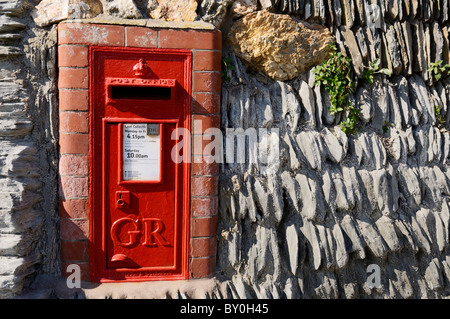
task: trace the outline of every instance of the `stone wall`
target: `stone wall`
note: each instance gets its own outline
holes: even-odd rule
[[[236,22],[230,28],[231,46],[225,47],[224,55],[232,64],[222,88],[222,130],[240,127],[278,129],[280,142],[280,162],[272,174],[265,173],[256,165],[224,163],[221,170],[218,242],[218,270],[229,279],[230,295],[242,297],[298,298],[448,298],[450,290],[449,210],[448,125],[450,94],[449,78],[434,82],[427,69],[432,61],[449,61],[448,40],[449,10],[448,1],[378,1],[382,17],[379,29],[367,26],[364,7],[369,1],[287,1],[260,1],[260,6],[276,13],[296,14],[297,18],[325,24],[334,36],[339,50],[351,57],[356,81],[360,82],[357,90],[350,98],[360,109],[360,133],[345,135],[338,125],[341,119],[328,113],[329,101],[328,94],[314,83],[314,74],[310,71],[283,82],[261,74],[256,64],[247,63],[234,34]],[[364,66],[379,58],[382,66],[392,71],[392,76],[377,75],[373,85],[364,84],[361,78]],[[249,13],[241,19],[254,20],[246,24],[258,27],[258,19],[266,19],[262,28],[251,31],[256,37],[265,37],[267,24],[277,25],[281,17]],[[370,288],[367,281],[371,264],[379,265],[381,272],[381,285],[377,288]],[[436,104],[446,124],[439,124],[434,109]]]
[[[51,27],[47,30],[33,29],[33,24],[29,17],[30,5],[22,0],[0,1],[0,75],[0,143],[1,163],[0,254],[0,298],[8,298],[20,292],[31,283],[37,273],[57,275],[59,271],[58,261],[59,257],[57,226],[57,182],[56,177],[57,155],[56,150],[57,134],[56,58],[56,29]]]
[[[223,55],[232,67],[226,68],[222,86],[221,129],[265,128],[274,133],[269,138],[279,142],[279,159],[264,165],[225,163],[221,165],[217,261],[215,284],[209,285],[203,296],[218,298],[448,298],[450,291],[449,205],[450,175],[448,168],[450,137],[448,130],[450,99],[450,78],[435,81],[426,70],[432,62],[442,60],[449,64],[449,2],[445,0],[204,0],[181,9],[167,6],[165,1],[104,0],[85,11],[48,11],[40,21],[31,1],[0,0],[1,123],[0,128],[2,197],[0,215],[0,298],[8,298],[20,293],[24,287],[38,286],[44,282],[34,278],[60,277],[57,193],[57,165],[56,28],[54,24],[64,19],[82,17],[146,19],[152,17],[189,21],[201,19],[221,29],[223,33]],[[244,57],[230,38],[236,34],[236,25],[247,19],[262,16],[275,25],[278,18],[267,17],[263,10],[276,14],[291,15],[313,30],[319,24],[326,27],[341,51],[351,57],[355,78],[360,84],[351,99],[360,109],[360,132],[353,135],[343,134],[338,125],[340,118],[328,112],[329,102],[327,92],[314,84],[314,76],[309,67],[280,80]],[[394,76],[376,75],[374,85],[362,84],[362,68],[378,58]],[[370,288],[367,283],[369,264],[381,267],[381,282],[379,288]],[[367,8],[376,3],[382,16],[379,27],[369,28]],[[435,104],[446,123],[436,120]],[[81,7],[84,1],[67,1],[65,3]],[[288,59],[274,68],[286,70]],[[274,45],[268,40],[256,46]],[[42,7],[53,2],[42,0]]]

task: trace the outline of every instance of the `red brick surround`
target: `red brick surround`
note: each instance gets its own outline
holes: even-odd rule
[[[66,275],[67,264],[77,264],[81,266],[82,280],[89,281],[89,161],[89,46],[107,46],[190,49],[192,53],[192,81],[191,124],[196,120],[201,120],[203,130],[214,127],[219,129],[220,119],[220,102],[221,34],[218,30],[178,29],[163,29],[129,26],[69,23],[60,23],[58,27],[59,107],[60,156],[59,169],[60,221],[62,273]],[[218,202],[218,164],[196,163],[192,159],[191,170],[190,263],[190,278],[198,278],[208,276],[214,272],[216,255],[216,237]],[[192,126],[192,134],[202,134],[195,131]]]

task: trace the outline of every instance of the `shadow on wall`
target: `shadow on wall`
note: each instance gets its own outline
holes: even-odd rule
[[[61,250],[61,272],[65,278],[71,273],[66,270],[70,264],[76,264],[80,266],[81,272],[81,281],[89,281],[89,266],[88,262],[89,254],[89,236],[88,203],[87,197],[87,177],[74,177],[60,176],[60,180],[59,184],[60,206],[59,210],[60,214],[60,228]],[[83,193],[74,193],[74,191],[80,191]]]

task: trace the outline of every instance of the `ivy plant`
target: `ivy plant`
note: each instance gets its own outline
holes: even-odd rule
[[[388,133],[389,129],[395,126],[394,125],[394,124],[386,120],[385,120],[383,125],[382,128],[383,133]]]
[[[388,76],[392,76],[392,72],[388,69],[386,68],[380,69],[380,59],[376,59],[370,63],[368,67],[364,67],[363,75],[363,79],[369,84],[372,85],[374,81],[374,79],[373,75],[376,74],[384,74]]]
[[[434,78],[435,81],[438,81],[450,71],[450,64],[446,64],[442,65],[443,64],[443,60],[438,60],[440,61],[430,63],[430,65],[429,69],[426,70],[431,73],[431,74]]]
[[[344,55],[336,49],[336,46],[334,42],[330,47],[331,51],[328,59],[314,69],[315,79],[315,85],[322,85],[329,94],[331,104],[329,109],[332,114],[340,113],[344,111],[347,115],[345,119],[341,122],[341,128],[344,133],[354,133],[357,127],[359,109],[349,102],[348,95],[354,92],[355,88],[355,84],[352,78],[351,67],[351,62],[350,58]]]
[[[357,127],[359,120],[359,115],[360,109],[357,108],[352,105],[348,108],[348,113],[345,119],[341,122],[340,127],[341,125],[341,130],[345,133],[349,133],[351,134],[357,131]]]
[[[233,65],[231,63],[231,59],[228,57],[222,59],[221,77],[226,80],[230,80],[229,76],[228,75],[228,70],[233,70],[235,69]]]
[[[348,98],[348,94],[353,92],[355,88],[351,75],[351,62],[350,58],[337,51],[335,44],[334,43],[330,45],[331,47],[331,53],[328,59],[314,69],[315,79],[315,85],[323,85],[325,89],[329,92],[331,105],[330,110],[332,114],[346,110],[349,104]]]
[[[436,121],[436,122],[438,125],[443,124],[445,123],[445,119],[443,117],[441,113],[438,105],[436,105],[434,106],[434,110]]]

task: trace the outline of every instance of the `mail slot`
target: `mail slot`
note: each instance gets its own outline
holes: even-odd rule
[[[189,161],[176,162],[171,159],[171,152],[177,142],[171,138],[174,130],[190,126],[191,51],[187,50],[164,49],[142,49],[103,47],[90,47],[90,90],[91,98],[90,127],[90,162],[91,167],[89,200],[91,204],[90,259],[91,278],[96,281],[158,279],[188,279],[189,205]]]

